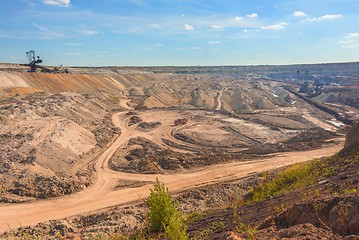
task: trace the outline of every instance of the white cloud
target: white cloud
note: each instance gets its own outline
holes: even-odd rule
[[[320,17],[320,19],[325,20],[332,20],[337,19],[342,17],[342,15],[340,14],[337,14],[333,15],[325,15]]]
[[[296,17],[304,17],[308,15],[302,11],[296,11],[292,14]]]
[[[353,40],[343,40],[345,41],[340,41],[341,44],[346,44],[344,45],[352,44]]]
[[[65,55],[76,56],[84,55],[82,53],[78,52],[68,52],[66,53],[65,54]]]
[[[212,28],[215,29],[223,29],[223,27],[218,25],[212,25]]]
[[[85,44],[79,43],[64,43],[64,45],[71,46],[82,46]]]
[[[358,45],[343,45],[342,48],[349,49],[354,48],[358,48],[359,47],[359,43]]]
[[[330,15],[325,15],[315,18],[311,18],[305,19],[310,22],[314,22],[326,20],[333,20],[337,19],[342,18],[342,15],[340,14],[334,14]]]
[[[64,37],[65,36],[61,33],[52,31],[48,29],[48,28],[35,23],[32,23],[32,27],[33,26],[42,32],[37,35],[41,35],[43,38],[52,39]]]
[[[158,24],[150,24],[149,27],[152,28],[158,28],[156,29],[160,28],[160,25]]]
[[[78,30],[78,32],[83,34],[87,36],[92,36],[98,34],[98,32],[94,30],[89,30],[81,29],[83,30]]]
[[[345,36],[348,38],[355,38],[359,37],[359,33],[350,33]]]
[[[25,57],[23,56],[10,56],[6,57],[7,59],[19,61],[20,59],[21,61],[25,59]]]
[[[253,14],[248,14],[247,17],[252,18],[256,18],[259,16],[255,13],[251,13]]]
[[[66,7],[70,6],[70,0],[43,0],[43,3],[47,5],[51,5],[55,6]]]
[[[221,42],[219,41],[209,41],[208,44],[213,44],[211,45],[216,44],[221,44]]]
[[[284,22],[282,22],[278,24],[265,26],[260,29],[267,30],[280,30],[284,28],[286,28],[284,27],[288,24]]]
[[[48,31],[48,29],[47,28],[35,23],[32,23],[33,26],[42,31]]]
[[[350,33],[346,35],[346,40],[343,40],[338,43],[340,43],[342,48],[346,49],[357,48],[359,47],[359,33]]]
[[[194,30],[194,27],[188,24],[185,24],[184,26],[185,30],[190,31]]]
[[[233,19],[236,21],[242,21],[244,19],[241,17],[237,16]]]

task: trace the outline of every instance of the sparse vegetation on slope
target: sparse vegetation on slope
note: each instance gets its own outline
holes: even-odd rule
[[[244,202],[239,200],[230,208],[213,211],[194,221],[193,225],[189,229],[189,236],[195,238],[202,235],[204,230],[210,228],[211,224],[221,219],[225,219],[225,229],[219,232],[207,233],[206,239],[218,239],[225,238],[229,235],[236,237],[240,236],[249,239],[280,239],[284,237],[294,238],[315,236],[323,238],[327,237],[331,239],[342,239],[346,236],[359,234],[359,220],[356,216],[359,212],[358,204],[359,176],[359,147],[358,140],[352,139],[346,140],[354,143],[334,156],[315,160],[304,164],[297,164],[289,167],[275,174],[271,173],[264,173],[260,176],[257,185],[252,187]]]
[[[286,169],[282,172],[278,174],[275,178],[269,181],[260,182],[258,185],[252,188],[249,194],[250,198],[249,202],[255,202],[262,201],[267,199],[281,194],[294,188],[305,187],[315,182],[318,176],[317,165],[317,161],[307,163],[303,164],[297,164],[290,167]]]
[[[296,164],[287,168],[281,172],[276,175],[273,179],[269,180],[261,181],[258,185],[253,187],[250,191],[247,202],[259,202],[284,193],[294,189],[298,189],[307,187],[317,183],[321,180],[325,179],[334,173],[336,167],[332,165],[331,158],[324,158],[322,159],[317,159],[307,163],[300,164]]]

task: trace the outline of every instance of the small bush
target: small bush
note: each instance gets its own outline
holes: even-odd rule
[[[177,210],[177,207],[175,203],[173,203],[168,189],[164,187],[164,184],[160,182],[157,177],[153,191],[152,189],[149,197],[147,201],[148,210],[148,222],[150,230],[153,232],[165,231],[166,235],[172,240],[178,240],[187,239],[186,232],[186,228],[183,217],[181,212]]]

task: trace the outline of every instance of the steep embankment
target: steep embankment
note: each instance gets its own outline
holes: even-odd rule
[[[11,88],[33,88],[52,93],[69,91],[78,92],[114,91],[118,90],[120,91],[132,86],[143,85],[145,81],[150,81],[154,79],[150,75],[138,74],[67,74],[41,73],[15,72],[6,72],[0,71],[0,88],[4,89]]]
[[[312,161],[304,164],[292,166],[276,173],[264,173],[256,185],[252,187],[249,194],[242,200],[238,199],[230,203],[232,207],[213,211],[192,223],[189,232],[190,236],[195,238],[205,235],[205,239],[252,239],[281,239],[285,238],[298,239],[358,239],[359,231],[359,209],[358,205],[359,199],[359,124],[357,124],[347,133],[345,147],[340,153],[330,157]]]
[[[344,147],[343,151],[349,151],[358,147],[359,145],[359,123],[357,123],[350,129],[346,136],[345,146]]]

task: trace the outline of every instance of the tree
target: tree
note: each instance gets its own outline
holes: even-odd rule
[[[186,232],[186,228],[182,214],[177,208],[176,204],[172,202],[171,196],[167,188],[165,188],[164,184],[160,182],[158,178],[156,178],[156,182],[152,191],[152,189],[149,197],[147,201],[148,211],[148,222],[150,230],[153,232],[165,231],[166,235],[171,239],[181,240],[183,239],[187,239]]]

